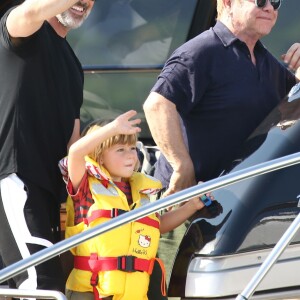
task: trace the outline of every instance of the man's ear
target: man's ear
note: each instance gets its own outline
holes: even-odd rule
[[[224,7],[227,8],[231,8],[232,0],[222,0],[223,2]]]
[[[232,4],[233,3],[231,2],[235,0],[220,0],[221,1],[220,4],[222,3],[222,5],[221,5],[218,17],[218,19],[224,23],[226,25],[228,21],[229,16],[230,16]]]

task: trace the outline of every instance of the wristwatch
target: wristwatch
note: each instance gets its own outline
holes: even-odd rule
[[[200,197],[200,199],[204,204],[204,205],[208,207],[209,206],[212,204],[212,200],[210,199],[211,198],[205,195],[204,195]]]

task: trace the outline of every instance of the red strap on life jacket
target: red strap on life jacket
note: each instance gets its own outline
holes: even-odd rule
[[[107,218],[113,218],[118,216],[126,212],[126,211],[119,209],[113,208],[109,210],[107,210],[101,209],[93,211],[90,216],[84,219],[84,223],[87,225],[88,225],[95,220],[102,217]]]
[[[107,210],[101,209],[93,211],[90,216],[84,219],[84,223],[87,225],[88,225],[93,221],[97,219],[102,217],[109,218],[113,218],[118,216],[126,212],[125,210],[113,208],[114,209]],[[151,226],[158,229],[159,227],[159,222],[149,217],[144,217],[135,221],[136,222],[137,222]]]
[[[151,275],[153,268],[155,259],[148,260],[139,258],[132,256],[106,257],[98,257],[97,253],[92,253],[90,257],[86,256],[74,256],[74,268],[87,271],[91,271],[92,275],[90,280],[90,284],[92,285],[95,300],[102,300],[96,287],[98,284],[98,272],[102,271],[106,271],[119,270],[129,272],[140,271],[144,271]]]
[[[92,272],[92,274],[90,282],[93,287],[94,296],[96,300],[102,300],[96,287],[98,283],[98,272],[102,271],[106,271],[119,270],[128,272],[141,271],[147,272],[151,276],[153,269],[155,260],[158,262],[162,270],[162,276],[161,287],[162,295],[166,297],[166,292],[165,269],[163,263],[160,259],[154,258],[149,260],[140,258],[133,256],[106,257],[98,257],[97,253],[92,253],[90,257],[86,256],[74,256],[74,268],[81,270],[88,271]]]
[[[159,264],[162,272],[161,289],[162,295],[165,296],[167,295],[166,288],[166,272],[164,264],[162,260],[158,258],[156,258],[156,260]]]
[[[97,253],[92,253],[90,257],[86,256],[74,256],[74,268],[87,271],[90,271],[94,273],[97,273],[101,271],[106,271],[119,270],[128,272],[141,271],[148,272],[146,273],[151,274],[152,272],[155,259],[149,259],[151,260],[139,258],[132,256],[107,257],[98,257]]]

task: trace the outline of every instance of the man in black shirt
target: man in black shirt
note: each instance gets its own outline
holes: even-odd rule
[[[80,123],[79,119],[80,109],[83,99],[83,74],[81,65],[65,38],[69,30],[80,26],[90,12],[94,4],[93,0],[71,0],[67,1],[47,0],[27,0],[12,7],[0,18],[0,63],[1,67],[0,86],[0,233],[0,251],[4,265],[9,265],[33,253],[51,245],[59,239],[59,211],[63,184],[58,167],[58,161],[67,154],[68,146],[79,137]],[[58,257],[32,268],[14,278],[14,285],[19,288],[28,289],[51,289],[64,291],[63,274]]]

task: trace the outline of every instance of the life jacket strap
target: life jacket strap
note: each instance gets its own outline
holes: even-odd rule
[[[98,284],[99,280],[98,272],[94,272],[93,270],[92,275],[90,279],[90,283],[93,288],[94,299],[97,300],[102,300],[102,298],[101,298],[97,288],[96,288]],[[91,253],[91,259],[96,259],[97,255],[98,254],[93,253],[92,255]],[[75,257],[76,259],[76,256]]]
[[[162,272],[161,287],[161,291],[163,296],[166,296],[167,295],[166,288],[166,272],[164,264],[162,260],[158,258],[156,258],[156,260],[159,264]]]
[[[106,257],[99,257],[96,253],[92,253],[90,257],[88,256],[74,256],[74,268],[81,270],[88,271],[92,272],[92,274],[90,282],[93,287],[94,296],[96,300],[102,300],[96,287],[98,284],[98,272],[103,271],[107,271],[118,270],[126,272],[144,271],[151,275],[152,273],[155,261],[159,263],[162,271],[161,290],[163,296],[166,296],[166,274],[164,265],[161,259],[157,258],[149,259],[144,259],[133,256]]]
[[[88,225],[95,220],[102,217],[107,218],[113,218],[121,215],[127,212],[127,211],[121,209],[113,208],[112,209],[106,210],[102,209],[96,210],[93,211],[90,216],[84,219],[84,223],[87,225]],[[134,222],[137,222],[151,226],[158,229],[160,225],[158,221],[151,218],[147,216],[137,220]]]
[[[97,253],[92,253],[90,257],[88,256],[74,256],[74,268],[81,270],[90,271],[94,273],[97,273],[101,271],[107,271],[118,270],[128,272],[143,271],[151,274],[153,270],[155,259],[144,259],[133,256],[106,257],[98,257]]]
[[[87,225],[88,225],[95,220],[102,217],[107,218],[113,218],[123,214],[124,213],[128,211],[126,211],[121,209],[113,208],[109,210],[107,210],[101,209],[93,211],[90,216],[84,219],[84,223]]]

